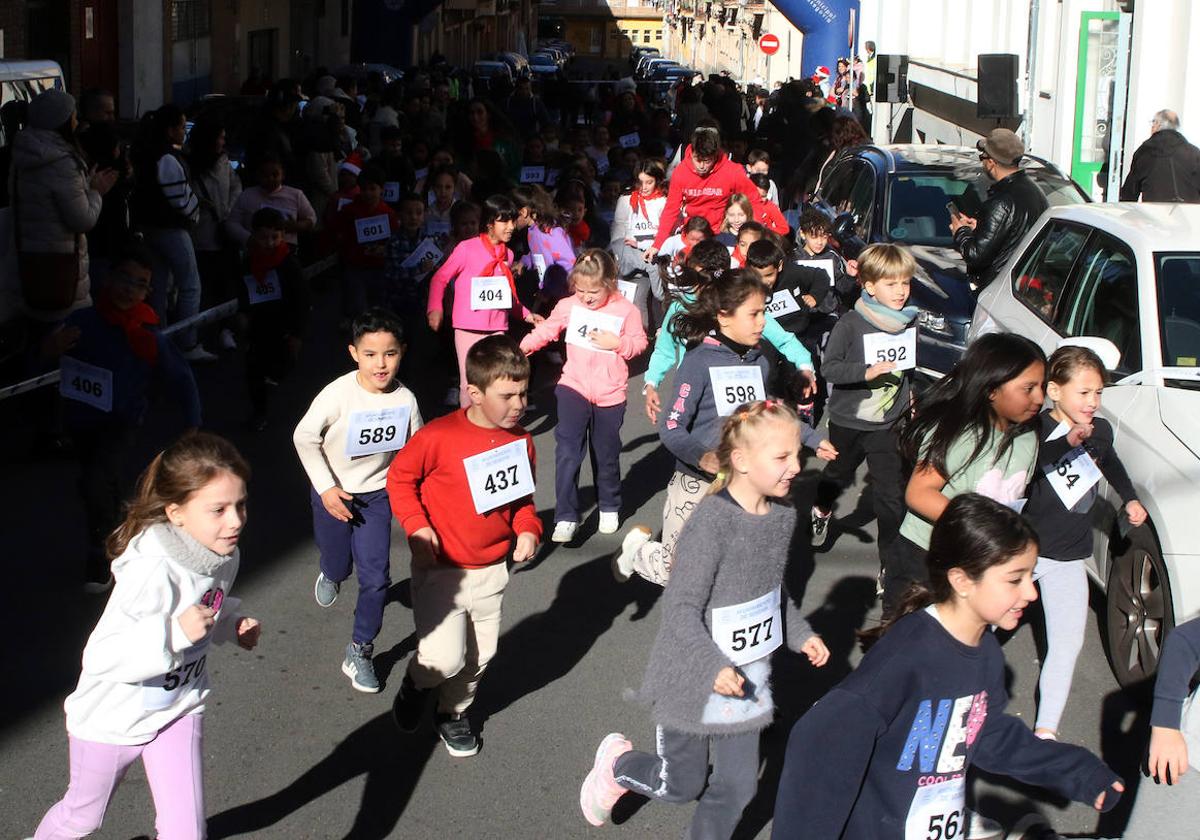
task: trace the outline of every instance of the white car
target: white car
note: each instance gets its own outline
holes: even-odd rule
[[[1093,512],[1094,554],[1088,570],[1106,593],[1106,632],[1111,668],[1123,686],[1153,675],[1166,631],[1200,612],[1200,516],[1195,503],[1200,496],[1200,205],[1117,203],[1065,206],[1050,209],[1037,221],[1005,268],[980,294],[967,341],[985,332],[1006,331],[1030,337],[1049,355],[1065,337],[1090,336],[1109,358],[1119,357],[1103,395],[1101,413],[1113,426],[1117,450],[1150,517],[1146,525],[1129,531],[1127,521],[1120,519],[1121,501],[1104,481]]]

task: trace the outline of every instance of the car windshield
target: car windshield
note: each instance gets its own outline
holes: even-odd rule
[[[1163,365],[1170,367],[1200,367],[1200,253],[1156,253],[1156,264],[1159,318],[1162,342]]]
[[[959,210],[969,216],[976,217],[986,197],[990,183],[980,167],[974,166],[952,170],[901,173],[892,176],[887,201],[887,234],[891,239],[911,244],[951,247],[953,241],[949,229],[950,214],[946,204],[953,202]],[[1086,199],[1070,181],[1047,170],[1032,167],[1025,170],[1046,196],[1050,206],[1081,203]]]
[[[529,58],[531,64],[547,65],[554,64],[554,59],[547,55],[534,55]]]

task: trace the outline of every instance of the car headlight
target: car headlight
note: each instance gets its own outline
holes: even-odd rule
[[[952,335],[952,330],[947,328],[947,322],[945,316],[925,309],[919,309],[918,324],[921,329],[935,333],[948,336]]]

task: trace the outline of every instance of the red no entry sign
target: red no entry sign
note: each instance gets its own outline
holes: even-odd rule
[[[780,48],[780,41],[777,35],[768,33],[761,36],[758,43],[761,51],[767,55],[774,55]]]

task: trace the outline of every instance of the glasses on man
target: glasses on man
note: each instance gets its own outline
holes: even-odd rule
[[[979,161],[982,162],[992,159],[991,156],[981,152],[978,156]]]

